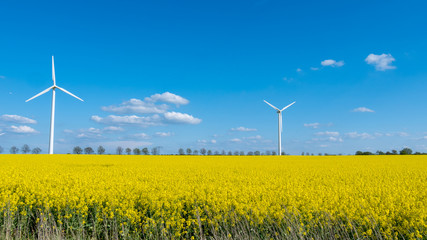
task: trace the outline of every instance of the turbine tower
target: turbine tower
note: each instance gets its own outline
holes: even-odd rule
[[[265,104],[266,103],[276,110],[277,110],[278,116],[278,155],[281,155],[282,151],[281,150],[281,142],[282,124],[282,111],[286,109],[295,103],[295,101],[292,103],[288,105],[282,109],[281,110],[274,106],[268,102],[264,100]]]
[[[76,98],[81,101],[83,101],[82,99],[78,97],[66,90],[56,85],[55,73],[54,62],[54,56],[52,56],[52,74],[53,86],[52,86],[36,95],[25,101],[27,102],[41,95],[42,95],[52,89],[52,98],[51,119],[50,128],[49,149],[49,154],[53,154],[54,133],[54,129],[55,109],[55,90],[58,89]]]

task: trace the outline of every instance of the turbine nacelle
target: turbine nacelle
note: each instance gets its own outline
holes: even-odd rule
[[[35,98],[42,95],[52,89],[53,90],[58,89],[81,101],[83,101],[83,100],[70,92],[56,85],[55,69],[54,66],[54,56],[52,56],[52,74],[53,86],[52,86],[36,95],[27,100],[26,101],[26,102],[30,101]]]

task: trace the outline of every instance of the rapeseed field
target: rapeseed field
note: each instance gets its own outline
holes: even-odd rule
[[[208,156],[115,156],[83,155],[0,155],[0,238],[7,239],[175,239],[346,239],[427,239],[427,156]]]

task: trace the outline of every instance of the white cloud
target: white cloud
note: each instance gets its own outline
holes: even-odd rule
[[[92,120],[96,122],[102,122],[103,118],[102,118],[98,116],[95,115],[91,117],[91,121]]]
[[[125,130],[121,127],[113,126],[109,126],[107,127],[106,127],[102,130],[105,132],[120,132]]]
[[[317,128],[320,126],[320,123],[316,123],[318,122],[314,123],[304,123],[304,127],[312,128],[316,129]]]
[[[204,145],[208,143],[216,144],[218,142],[214,139],[210,140],[209,141],[207,140],[199,140],[196,142],[203,144]]]
[[[374,135],[373,137],[372,135],[365,132],[366,133],[350,132],[345,134],[348,138],[355,139],[374,139]]]
[[[137,134],[133,134],[132,137],[143,139],[150,139],[150,136],[148,134],[144,133],[135,133]]]
[[[395,134],[399,135],[397,136],[404,137],[409,136],[409,134],[405,132],[399,132]]]
[[[5,76],[1,75],[0,74],[0,79],[5,79]]]
[[[120,131],[124,131],[123,130],[121,127],[109,126],[102,129],[91,127],[87,129],[81,129],[73,131],[73,130],[66,129],[65,128],[64,133],[71,134],[75,134],[76,139],[77,138],[84,139],[100,139],[105,138],[102,134],[107,132],[108,133]]]
[[[313,71],[316,71],[320,69],[317,67],[311,67],[309,68]]]
[[[364,107],[359,107],[352,110],[354,112],[374,112],[374,110]]]
[[[141,127],[156,126],[161,125],[161,121],[162,121],[161,117],[159,115],[155,114],[155,115],[147,117],[142,117],[134,115],[126,116],[124,116],[110,115],[104,118],[97,116],[92,116],[91,119],[96,122],[100,123],[109,124],[129,124],[143,126]]]
[[[34,129],[28,126],[23,125],[21,126],[16,126],[12,125],[8,130],[10,132],[22,134],[30,134],[28,133],[32,134],[37,133],[39,132]]]
[[[327,140],[333,142],[343,142],[343,139],[340,137],[335,137],[330,136]]]
[[[102,130],[100,129],[95,128],[91,127],[86,131],[90,133],[94,133],[98,134],[102,132]]]
[[[87,129],[81,129],[74,131],[66,129],[66,130],[63,131],[68,134],[75,134],[75,137],[81,139],[100,139],[105,138],[102,136],[103,130],[101,129],[91,127]]]
[[[325,148],[329,146],[325,144],[320,144],[322,145],[318,145],[323,148]]]
[[[164,115],[165,119],[169,122],[179,123],[192,124],[199,124],[202,120],[198,118],[196,118],[191,115],[183,113],[175,112],[166,112]]]
[[[0,120],[5,121],[18,123],[25,124],[35,124],[38,122],[34,120],[29,118],[17,115],[11,115],[5,114],[1,116],[0,115]]]
[[[301,68],[297,68],[296,71],[297,72],[302,72],[302,69]]]
[[[241,126],[242,127],[232,128],[231,131],[239,131],[244,132],[257,131],[257,129],[252,128],[248,128]]]
[[[391,54],[384,54],[384,53],[380,55],[372,54],[372,53],[368,55],[365,60],[368,64],[374,65],[376,70],[379,71],[383,71],[396,68],[395,66],[391,66],[392,62],[395,61],[395,60]]]
[[[123,114],[136,113],[142,114],[151,113],[164,113],[169,108],[168,106],[164,104],[160,105],[155,105],[154,103],[148,102],[148,103],[139,99],[137,99],[133,98],[128,101],[126,101],[122,103],[118,106],[113,105],[100,108],[104,111]]]
[[[263,138],[259,135],[255,135],[257,136],[244,137],[244,139],[253,140],[258,140]]]
[[[241,142],[242,140],[238,138],[234,138],[229,140],[232,142]]]
[[[6,133],[1,132],[3,133],[0,133],[0,136],[4,135]]]
[[[185,105],[189,103],[189,100],[186,99],[182,97],[169,92],[164,92],[166,93],[159,94],[155,94],[149,97],[145,98],[146,101],[151,102],[157,102],[157,101],[169,103],[179,105]]]
[[[102,139],[104,138],[101,134],[97,133],[85,132],[87,133],[82,132],[84,133],[78,133],[76,136],[77,138],[82,139]]]
[[[292,78],[284,77],[283,80],[287,82],[293,82],[294,80],[294,78],[290,77]]]
[[[330,59],[329,59],[322,61],[321,64],[323,66],[340,67],[344,65],[344,61],[338,61]]]
[[[322,138],[315,138],[311,139],[311,141],[316,142],[343,142],[343,139],[341,137],[337,136],[329,136],[325,135],[328,137]]]
[[[327,131],[323,132],[319,132],[315,133],[315,135],[322,136],[327,136],[338,137],[340,135],[339,132],[334,132]]]
[[[375,132],[374,135],[376,137],[382,137],[384,134],[377,132]]]
[[[155,135],[159,137],[168,137],[173,135],[173,133],[169,132],[156,132]]]

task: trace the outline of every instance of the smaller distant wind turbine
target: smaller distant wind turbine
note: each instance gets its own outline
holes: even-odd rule
[[[266,103],[276,110],[277,110],[278,116],[278,155],[281,155],[282,151],[281,150],[281,142],[282,124],[282,111],[283,111],[295,103],[295,101],[292,103],[288,105],[282,109],[281,110],[274,106],[268,102],[264,100],[265,104]]]
[[[42,95],[52,89],[52,98],[51,119],[50,128],[49,149],[49,154],[53,154],[54,131],[54,127],[55,109],[55,90],[58,89],[76,98],[81,101],[83,101],[82,99],[78,97],[66,90],[56,85],[55,73],[54,62],[54,56],[52,56],[52,74],[53,86],[52,86],[36,95],[25,101],[27,102],[41,95]]]

